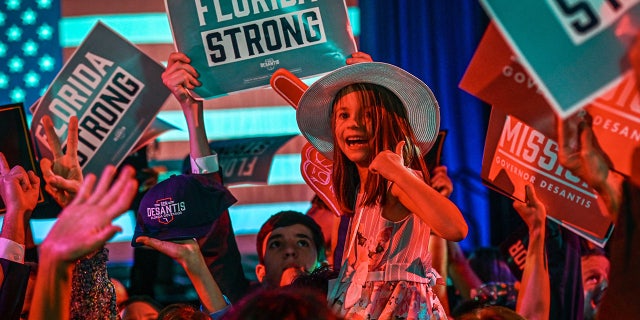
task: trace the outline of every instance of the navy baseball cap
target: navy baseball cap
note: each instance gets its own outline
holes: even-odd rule
[[[169,178],[157,184],[147,191],[141,200],[136,217],[136,225],[131,244],[134,248],[143,245],[135,242],[139,236],[146,236],[164,241],[197,238],[206,235],[217,218],[234,203],[238,200],[214,177],[215,173],[209,174],[191,174],[173,175]]]

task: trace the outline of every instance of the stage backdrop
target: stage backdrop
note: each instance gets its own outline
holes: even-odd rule
[[[98,20],[112,28],[158,62],[165,64],[169,54],[175,50],[164,1],[100,0],[96,1],[74,0],[18,0],[0,2],[0,104],[24,101],[25,107],[31,106],[46,89],[65,61],[69,59],[75,50]],[[285,209],[305,212],[311,205],[313,191],[307,187],[300,173],[300,151],[306,140],[300,135],[295,118],[295,110],[271,89],[255,89],[205,102],[205,115],[208,137],[212,141],[243,138],[296,135],[278,150],[274,157],[266,183],[234,185],[232,191],[239,201],[229,210],[237,234],[253,234],[270,215]],[[167,169],[162,178],[181,171],[183,159],[189,152],[186,124],[179,106],[174,98],[169,98],[157,117],[181,129],[164,133],[149,149],[150,165],[161,166]],[[122,217],[119,223],[125,230],[112,241],[128,245],[131,235],[133,217],[131,213]],[[348,14],[357,41],[359,27],[357,0],[347,0]],[[41,241],[54,221],[36,221],[36,241]]]
[[[370,53],[375,60],[397,64],[424,80],[434,90],[442,109],[442,128],[449,130],[443,157],[455,184],[452,199],[463,211],[470,225],[470,234],[463,244],[466,249],[490,243],[490,236],[501,240],[500,229],[489,227],[488,191],[478,180],[489,108],[457,86],[487,24],[487,17],[476,1],[372,0],[366,1],[348,0],[349,15],[360,50]],[[0,103],[23,101],[27,107],[36,100],[98,19],[113,28],[159,62],[165,62],[169,53],[174,50],[163,1],[138,1],[122,0],[100,1],[65,0],[25,0],[4,2],[0,6]],[[206,105],[206,113],[209,137],[214,140],[298,133],[294,111],[270,90],[256,91],[240,95],[224,97]],[[243,219],[237,221],[263,221],[264,215],[284,206],[295,209],[306,209],[312,192],[306,187],[299,173],[299,151],[304,143],[303,138],[295,138],[276,154],[268,186],[254,187],[238,186],[234,192],[240,200],[234,213],[240,216],[260,212],[263,216]],[[177,171],[188,151],[186,131],[172,131],[161,136],[149,160]],[[160,112],[161,118],[181,128],[185,127],[180,110],[173,98]],[[255,225],[241,226],[239,222],[236,226],[239,232],[254,232]]]
[[[360,50],[369,53],[374,60],[398,65],[421,79],[433,90],[441,109],[441,128],[449,131],[444,147],[443,160],[454,183],[454,191],[451,198],[461,209],[469,225],[469,235],[462,243],[463,249],[471,249],[476,246],[490,244],[490,233],[498,231],[490,228],[488,192],[479,179],[489,107],[474,97],[459,89],[458,84],[489,21],[477,1],[460,0],[440,1],[406,0],[391,1],[385,0],[359,1],[361,19]]]

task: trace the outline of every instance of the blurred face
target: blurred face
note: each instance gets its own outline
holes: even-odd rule
[[[121,313],[122,320],[156,320],[159,313],[152,306],[145,302],[133,302],[124,308]]]
[[[608,278],[610,262],[605,256],[595,255],[589,255],[591,256],[586,256],[581,259],[582,273],[583,286],[585,298],[584,307],[584,311],[585,319],[594,319],[597,308],[608,285]]]
[[[256,271],[259,280],[265,285],[271,287],[276,287],[289,284],[300,272],[312,272],[317,266],[317,261],[318,255],[315,242],[314,244],[311,230],[305,226],[300,224],[296,224],[290,226],[277,228],[272,231],[265,239],[263,246],[264,258],[264,265],[259,264]]]
[[[337,145],[347,158],[358,165],[362,165],[367,166],[371,158],[372,149],[370,143],[373,136],[371,122],[372,116],[370,107],[362,106],[360,97],[362,93],[358,92],[351,92],[338,99],[334,106],[334,116],[335,126],[334,133]]]

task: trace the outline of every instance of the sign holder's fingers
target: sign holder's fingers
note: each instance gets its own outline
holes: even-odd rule
[[[49,184],[57,189],[61,189],[70,192],[74,193],[78,191],[79,185],[77,181],[65,179],[61,177],[53,175],[54,176],[51,176],[48,182]]]
[[[574,123],[571,118],[563,119],[559,117],[556,117],[556,121],[558,121],[557,129],[558,133],[558,155],[561,161],[562,162],[566,162],[572,154],[574,154],[577,146],[576,135],[577,130],[572,127]]]
[[[43,177],[48,183],[54,175],[52,169],[52,163],[50,159],[46,158],[42,158],[40,162],[40,167]]]
[[[29,181],[32,187],[34,188],[38,188],[40,184],[40,178],[36,175],[34,171],[30,170],[28,172]]]
[[[52,120],[48,115],[44,115],[42,119],[42,123],[44,127],[47,140],[50,149],[55,159],[59,158],[63,156],[61,145],[59,138],[56,133],[54,127]]]
[[[66,154],[68,154],[74,157],[77,157],[78,141],[78,136],[79,132],[78,127],[78,119],[76,115],[70,118],[67,137],[67,150]]]
[[[19,183],[23,190],[26,191],[28,187],[30,187],[29,177],[26,171],[23,167],[19,166],[16,166],[11,169],[9,173],[11,177],[15,177],[15,178]]]
[[[8,163],[3,153],[0,152],[0,173],[1,175],[5,175],[9,173],[10,172],[10,168]]]

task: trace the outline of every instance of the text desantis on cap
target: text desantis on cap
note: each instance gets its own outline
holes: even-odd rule
[[[218,23],[240,18],[245,22],[247,16],[274,11],[281,11],[285,13],[243,23],[235,24],[201,32],[201,37],[208,63],[210,67],[304,47],[326,42],[326,35],[319,7],[306,8],[292,12],[290,7],[297,5],[304,4],[305,0],[211,0],[212,10],[201,3],[209,1],[196,0],[196,5],[200,26],[205,26],[209,17],[214,16]],[[221,5],[221,1],[226,4],[230,3],[231,7]],[[224,8],[232,9],[225,13]]]

